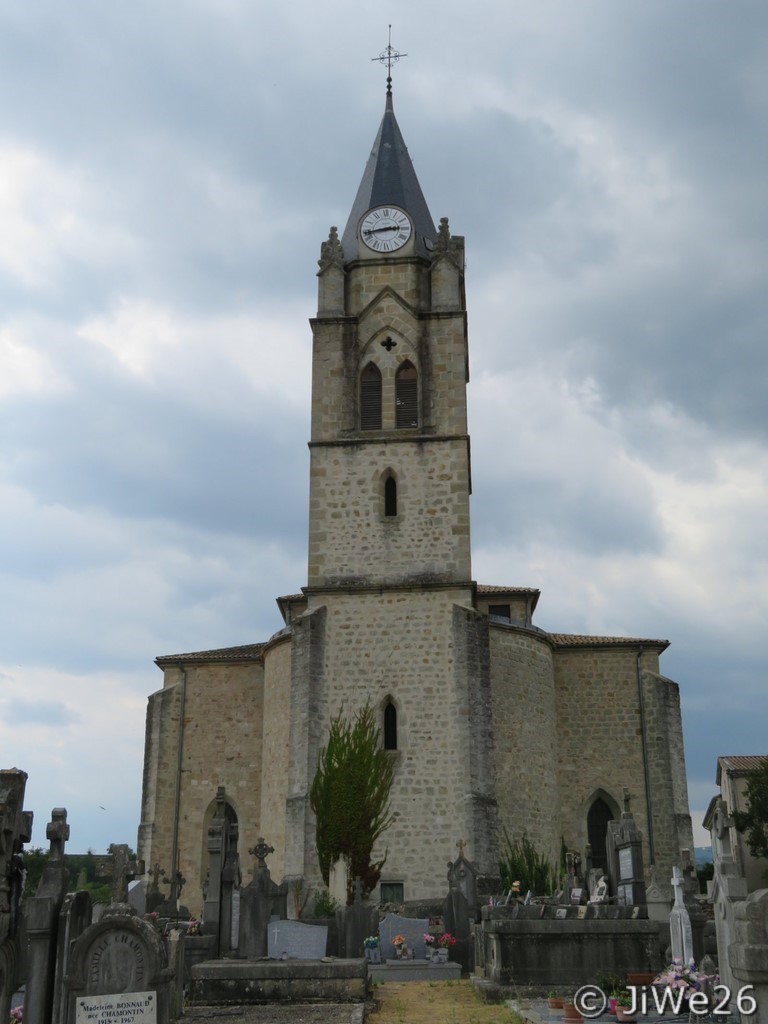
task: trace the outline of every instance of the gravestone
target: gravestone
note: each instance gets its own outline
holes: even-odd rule
[[[623,906],[640,906],[645,904],[645,887],[642,850],[642,835],[635,822],[629,806],[629,792],[624,790],[624,809],[620,817],[617,828],[613,830],[613,841],[615,852],[615,864],[617,865],[616,892],[619,904]]]
[[[415,957],[425,958],[426,947],[424,936],[429,926],[429,919],[406,918],[395,914],[388,914],[380,921],[379,931],[381,954],[382,960],[396,958],[396,951],[393,940],[396,935],[403,935],[408,950],[414,950]]]
[[[449,891],[457,888],[463,895],[473,916],[478,906],[477,889],[477,871],[474,865],[464,856],[465,844],[464,840],[459,840],[457,844],[459,851],[459,856],[448,868]]]
[[[474,968],[473,944],[471,934],[471,927],[475,917],[475,909],[470,902],[470,897],[475,898],[475,868],[464,856],[464,842],[458,841],[459,857],[448,869],[449,892],[444,902],[443,912],[445,931],[453,935],[456,941],[451,951],[451,958],[461,964],[463,971],[468,972]]]
[[[235,948],[237,932],[235,922],[239,923],[239,890],[242,880],[237,846],[239,835],[238,824],[228,821],[228,833],[225,858],[223,862],[221,884],[221,914],[219,934],[219,955],[225,955]]]
[[[157,861],[152,868],[148,871],[149,881],[146,890],[144,913],[151,913],[158,910],[159,906],[164,902],[164,897],[160,889],[160,877],[164,878],[166,873]]]
[[[221,946],[221,918],[222,874],[228,850],[229,824],[226,814],[226,795],[224,786],[218,786],[216,793],[216,809],[207,833],[207,848],[209,857],[208,874],[208,882],[204,897],[202,933],[214,936],[215,942],[215,956],[218,957]],[[227,926],[231,927],[231,915]]]
[[[238,954],[242,957],[256,959],[268,956],[268,943],[267,928],[272,918],[285,919],[287,915],[288,886],[277,886],[271,879],[270,873],[266,865],[266,857],[275,850],[260,837],[256,846],[248,851],[256,860],[251,881],[240,893]]]
[[[70,833],[66,809],[55,807],[45,833],[49,843],[49,855],[34,897],[25,901],[24,912],[28,942],[27,949],[28,962],[24,1017],[25,1024],[47,1024],[51,1019],[53,1007],[59,917],[67,886],[68,876],[64,861],[64,849]]]
[[[21,939],[21,924],[19,908],[23,884],[23,871],[21,853],[24,844],[30,841],[32,825],[32,813],[23,811],[23,805],[27,774],[15,768],[0,771],[0,1023],[10,1020],[11,998],[20,985]]]
[[[115,909],[99,922],[85,929],[74,945],[69,958],[69,971],[64,984],[64,1016],[60,1024],[85,1024],[90,1021],[97,1021],[101,1024],[124,1024],[139,1020],[145,1024],[166,1024],[170,1019],[171,987],[173,971],[169,970],[166,949],[160,934],[153,926],[133,915]]]
[[[339,955],[346,958],[357,958],[363,956],[365,938],[378,933],[379,921],[379,914],[378,909],[362,899],[363,885],[361,879],[356,878],[353,886],[354,898],[352,905],[340,908],[336,913],[340,946]]]
[[[92,907],[90,894],[85,889],[65,895],[60,913],[58,923],[55,980],[52,1021],[56,1024],[65,1020],[64,1008],[65,1004],[64,980],[70,971],[70,953],[79,937],[92,922]]]
[[[323,925],[312,925],[290,920],[273,920],[268,925],[268,955],[270,959],[318,960],[326,956],[328,928]]]

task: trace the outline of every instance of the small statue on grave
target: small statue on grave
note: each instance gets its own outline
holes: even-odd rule
[[[606,876],[602,875],[594,887],[590,897],[590,903],[597,904],[607,903],[609,899],[609,893],[608,880]]]

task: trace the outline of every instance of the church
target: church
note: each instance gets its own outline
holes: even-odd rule
[[[458,841],[482,873],[497,874],[501,835],[527,836],[539,852],[558,863],[562,844],[584,856],[589,845],[593,866],[605,866],[607,821],[620,815],[625,789],[644,842],[644,862],[665,885],[683,848],[692,849],[678,686],[659,672],[667,640],[549,633],[533,622],[540,591],[531,586],[479,584],[472,579],[470,523],[471,470],[466,398],[469,377],[464,237],[452,234],[446,217],[435,225],[397,123],[389,78],[385,111],[344,231],[333,228],[321,246],[313,335],[307,579],[300,592],[276,598],[283,625],[265,642],[158,657],[163,687],[149,697],[138,853],[148,867],[177,868],[185,880],[183,901],[197,914],[208,863],[207,836],[218,785],[226,788],[226,813],[237,826],[244,873],[260,836],[275,848],[269,862],[273,880],[294,879],[321,888],[309,792],[332,716],[351,715],[369,701],[378,716],[382,743],[395,764],[391,800],[394,819],[373,855],[388,854],[375,899],[398,902],[439,898],[445,893],[445,862],[455,859]]]

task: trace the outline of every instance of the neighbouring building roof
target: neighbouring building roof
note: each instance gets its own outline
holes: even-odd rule
[[[716,782],[720,786],[723,770],[730,776],[741,776],[760,768],[768,761],[768,755],[724,755],[719,757],[718,756]]]
[[[569,648],[588,647],[633,647],[644,646],[653,647],[663,651],[669,646],[670,641],[661,639],[602,636],[576,635],[551,633],[548,634],[557,647]]]
[[[260,660],[265,643],[257,643],[224,648],[156,657],[155,662],[160,668],[165,668],[180,664],[219,662],[243,662]]]

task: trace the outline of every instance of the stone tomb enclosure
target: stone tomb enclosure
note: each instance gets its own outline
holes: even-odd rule
[[[268,952],[269,959],[283,959],[316,960],[326,957],[328,929],[326,925],[313,925],[291,920],[274,920],[269,923],[267,932]]]

